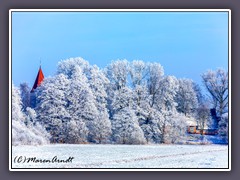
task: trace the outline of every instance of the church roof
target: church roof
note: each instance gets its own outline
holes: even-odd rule
[[[32,92],[41,84],[44,78],[44,75],[42,71],[41,66],[40,66],[36,79],[31,91]]]

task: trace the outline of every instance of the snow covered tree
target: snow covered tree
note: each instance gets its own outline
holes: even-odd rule
[[[157,109],[163,113],[166,111],[175,111],[176,109],[177,104],[175,101],[175,99],[179,89],[179,84],[177,78],[173,76],[166,76],[161,79],[160,84],[159,90],[157,91],[156,96],[155,98],[157,103],[156,104],[155,106],[156,108]]]
[[[139,122],[147,117],[149,112],[149,109],[151,109],[149,102],[149,95],[146,86],[136,85],[132,92],[133,109],[135,110],[137,117],[139,120]]]
[[[23,122],[25,121],[25,117],[23,112],[22,111],[22,103],[20,95],[19,89],[15,87],[13,83],[12,84],[12,121],[16,121]]]
[[[132,98],[132,92],[130,88],[126,87],[123,88],[119,90],[116,90],[114,95],[112,103],[113,111],[116,112],[126,107],[132,107],[133,103]]]
[[[33,132],[36,136],[40,137],[44,143],[41,144],[49,143],[49,139],[51,138],[51,135],[47,132],[45,128],[41,123],[37,121],[37,115],[34,109],[33,109],[29,107],[27,107],[26,110],[26,119],[25,123],[28,129]]]
[[[30,93],[31,89],[30,88],[26,82],[22,83],[20,85],[21,98],[22,100],[23,111],[26,111],[26,108],[31,106],[30,101]]]
[[[193,88],[196,94],[198,105],[199,106],[206,103],[208,100],[204,94],[202,93],[202,89],[201,88],[197,83],[193,82]]]
[[[150,106],[153,107],[156,103],[156,97],[159,90],[161,86],[161,81],[163,74],[164,76],[164,71],[162,66],[158,63],[151,63],[147,66],[149,66],[149,71],[147,83],[148,87],[148,89],[150,96],[151,100],[150,102]]]
[[[16,146],[19,145],[35,145],[48,144],[49,142],[48,137],[49,139],[49,135],[42,126],[38,124],[30,127],[25,125],[23,122],[16,121],[12,121],[12,145]]]
[[[109,139],[112,132],[111,131],[111,123],[109,117],[109,115],[107,109],[107,98],[106,87],[108,86],[109,82],[109,81],[104,74],[97,66],[93,66],[90,70],[89,74],[89,84],[95,98],[95,105],[97,109],[98,112],[97,117],[97,123],[95,127],[97,130],[97,132],[95,140],[97,143],[106,143]]]
[[[223,140],[227,143],[228,143],[229,132],[228,128],[229,130],[228,119],[228,113],[224,113],[222,116],[221,120],[219,122],[219,126],[218,133],[221,137],[222,135]]]
[[[114,114],[112,122],[112,128],[114,141],[119,144],[142,144],[146,143],[146,141],[144,135],[144,134],[138,123],[136,116],[134,112],[131,108],[127,107],[125,107]]]
[[[134,102],[134,108],[141,127],[143,130],[146,138],[149,143],[160,143],[164,142],[165,130],[169,116],[170,112],[175,111],[177,103],[175,101],[175,97],[178,91],[178,80],[173,76],[163,76],[163,70],[162,66],[158,63],[152,63],[146,64],[141,61],[134,61],[131,66],[130,72],[131,72],[132,85],[134,89],[133,92]],[[147,80],[147,86],[145,86],[145,80]]]
[[[192,115],[192,114],[195,110],[196,109],[198,104],[197,103],[197,96],[195,90],[194,92],[193,84],[192,80],[186,79],[179,79],[179,90],[176,97],[177,107],[178,112],[183,113],[187,116]]]
[[[144,117],[143,115],[144,118],[140,120],[140,125],[144,133],[144,135],[148,143],[163,143],[163,123],[164,119],[162,115],[159,111],[154,109],[150,107],[148,110],[145,111],[147,112]]]
[[[44,144],[49,143],[49,139],[48,141],[49,136],[48,134],[42,126],[38,124],[36,125],[31,124],[29,123],[26,127],[26,116],[22,111],[22,104],[19,91],[12,83],[12,144],[15,145],[31,145]]]
[[[86,77],[89,71],[89,66],[90,66],[88,62],[82,58],[80,57],[75,57],[77,58],[72,58],[64,60],[62,60],[58,63],[57,68],[57,74],[63,74],[67,76],[69,78],[71,78],[72,74],[75,70],[74,70],[76,66],[79,66],[81,69],[84,75],[85,73]]]
[[[101,128],[97,127],[101,124],[97,121],[99,120],[98,115],[97,103],[92,91],[88,83],[88,81],[85,75],[84,75],[80,66],[75,66],[72,73],[71,77],[70,91],[69,89],[68,96],[69,105],[68,108],[69,112],[74,120],[77,121],[78,119],[82,119],[86,124],[89,130],[89,141],[94,142],[98,142],[99,140],[99,134],[101,134]]]
[[[78,119],[80,120],[71,120],[66,123],[66,138],[65,142],[70,144],[74,144],[85,143],[88,141],[88,133],[89,133],[88,129],[83,121],[84,120]]]
[[[147,143],[158,143],[162,141],[162,135],[160,125],[162,123],[160,123],[162,119],[160,113],[156,111],[153,107],[151,107],[152,100],[152,96],[149,91],[149,86],[151,86],[150,82],[146,83],[152,78],[154,73],[150,74],[150,70],[157,72],[157,70],[161,70],[161,66],[158,65],[160,64],[151,64],[143,63],[145,62],[138,60],[136,60],[131,63],[130,69],[131,85],[133,89],[131,95],[133,102],[133,109],[140,126],[144,133]],[[158,66],[156,67],[158,68],[154,69],[154,65]],[[160,72],[160,76],[162,75]]]
[[[106,91],[106,87],[109,82],[103,73],[95,66],[90,66],[88,62],[81,58],[72,58],[59,62],[57,73],[62,73],[66,75],[70,82],[70,87],[67,93],[67,98],[68,102],[67,109],[71,115],[71,119],[76,122],[81,120],[81,123],[85,123],[89,131],[88,134],[88,141],[99,143],[105,143],[109,140],[111,133],[111,124],[109,119],[107,110],[106,105],[106,100],[107,96]],[[75,124],[72,121],[71,125]]]
[[[132,90],[127,87],[122,87],[121,89],[117,90],[114,91],[114,94],[111,106],[112,110],[113,116],[111,119],[112,128],[113,138],[115,142],[120,143],[120,142],[130,144],[130,143],[126,138],[129,136],[127,135],[117,135],[122,131],[124,131],[125,132],[125,129],[118,129],[117,127],[119,123],[128,123],[125,121],[133,121],[127,118],[123,119],[120,119],[121,115],[122,115],[128,111],[130,112],[130,113],[131,116],[134,112],[132,109],[132,104],[133,106],[132,99]],[[135,119],[134,120],[135,126],[139,126],[137,121],[136,123],[135,120]],[[120,139],[116,136],[125,136]],[[133,118],[135,118],[135,114],[134,114]],[[128,127],[124,127],[122,128],[126,128]],[[130,122],[129,122],[130,124],[132,123]],[[130,131],[128,130],[126,130],[126,131]]]
[[[111,84],[113,85],[115,89],[119,90],[127,85],[127,81],[129,70],[129,62],[126,60],[116,60],[118,61],[114,61],[109,65],[108,65],[105,71],[106,71],[107,78],[109,79]]]
[[[59,75],[45,79],[40,87],[37,88],[36,92],[37,100],[37,104],[36,109],[38,116],[37,118],[39,122],[43,123],[47,130],[52,136],[51,141],[52,142],[56,143],[65,141],[65,134],[64,134],[66,122],[68,122],[71,118],[71,114],[67,111],[66,107],[68,104],[66,91],[68,93],[69,89],[70,82],[65,75],[61,74],[59,74]]]
[[[29,107],[27,107],[26,110],[25,115],[26,113],[26,119],[25,124],[27,125],[33,123],[34,125],[37,121],[37,115],[35,110]]]
[[[133,105],[133,109],[136,115],[136,117],[147,141],[147,143],[161,143],[162,141],[162,124],[163,118],[160,112],[151,107],[149,101],[150,103],[149,93],[148,95],[147,87],[145,86],[136,85],[132,93]]]
[[[107,110],[106,105],[106,100],[107,96],[106,91],[106,87],[109,82],[105,75],[101,72],[97,66],[90,66],[87,61],[81,58],[72,58],[60,62],[58,65],[58,73],[63,73],[68,77],[71,82],[70,86],[70,90],[68,93],[68,100],[69,104],[68,109],[74,120],[82,119],[82,121],[86,123],[86,125],[89,130],[89,141],[97,143],[105,143],[108,141],[111,134],[111,124],[109,119]]]
[[[166,116],[164,128],[164,143],[183,143],[186,139],[186,131],[187,123],[186,125],[187,117],[182,114],[176,112],[176,111],[174,112],[169,112],[169,114],[170,115]]]
[[[165,142],[166,138],[164,137],[171,131],[166,131],[166,129],[167,129],[174,124],[172,118],[174,112],[175,114],[177,104],[175,101],[179,86],[177,78],[173,76],[164,76],[166,77],[161,77],[161,79],[159,79],[159,86],[155,94],[155,102],[153,107],[157,113],[157,114],[161,114],[161,117],[159,121],[158,126],[160,133],[160,140],[156,141],[161,143]]]
[[[109,65],[104,69],[104,73],[105,75],[108,79],[110,83],[107,86],[106,93],[107,91],[107,107],[109,112],[109,116],[111,120],[112,119],[114,114],[115,109],[114,104],[116,104],[116,102],[113,102],[119,94],[121,94],[120,90],[123,88],[127,87],[127,83],[129,70],[129,62],[126,60],[119,60],[115,61],[112,61],[110,65]]]
[[[110,90],[108,91],[110,100],[110,110],[112,122],[113,139],[117,143],[137,144],[141,144],[146,142],[143,132],[139,125],[138,117],[136,117],[141,115],[136,112],[136,104],[134,105],[133,99],[135,91],[133,92],[128,86],[128,77],[130,72],[132,83],[136,83],[132,86],[135,88],[140,87],[141,81],[140,77],[142,73],[139,66],[141,66],[142,62],[136,61],[134,63],[134,70],[128,61],[125,60],[119,61],[112,62],[107,68],[106,73],[110,81]],[[130,132],[132,128],[135,129],[133,133]],[[135,140],[133,138],[133,134],[137,136]],[[134,97],[140,101],[137,95]],[[121,122],[124,124],[120,127]],[[129,114],[123,114],[127,112]],[[128,115],[129,117],[125,117]],[[123,118],[120,117],[123,116]],[[129,128],[126,127],[129,126]],[[141,89],[139,92],[140,93]]]
[[[83,73],[81,68],[77,65],[73,66],[73,64],[70,65],[71,70],[64,69],[63,73],[67,73],[66,75],[61,73],[59,69],[59,74],[51,78],[46,78],[41,87],[39,87],[37,91],[38,98],[37,110],[39,114],[38,119],[44,123],[47,129],[52,135],[51,142],[62,143],[85,143],[91,140],[93,141],[96,133],[98,133],[95,128],[97,117],[96,119],[97,110],[94,104],[95,100],[91,90],[87,82],[87,78]],[[62,62],[67,68],[68,66],[67,62]]]
[[[214,107],[217,111],[217,115],[220,117],[225,113],[228,111],[228,73],[222,69],[218,69],[215,71],[209,70],[206,72],[202,74],[203,83],[210,95],[212,99],[212,103]]]
[[[134,60],[131,64],[130,69],[131,80],[132,84],[131,85],[133,89],[132,91],[133,107],[135,109],[137,117],[138,116],[139,116],[141,111],[144,111],[144,107],[148,106],[149,100],[149,96],[146,84],[146,80],[147,76],[149,73],[149,69],[147,65],[142,61],[138,60]],[[143,106],[143,110],[142,108]]]
[[[149,66],[147,64],[140,60],[135,60],[131,63],[129,71],[131,76],[132,87],[135,88],[137,87],[135,86],[141,86],[145,85],[145,81],[147,77],[149,74]]]

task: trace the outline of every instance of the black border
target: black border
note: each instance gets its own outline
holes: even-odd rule
[[[240,125],[240,113],[239,109],[240,105],[240,85],[239,81],[240,73],[239,69],[240,65],[240,53],[239,49],[240,45],[240,23],[239,19],[240,15],[240,2],[235,0],[203,0],[199,1],[187,0],[160,0],[131,0],[112,1],[106,0],[83,0],[79,1],[75,0],[62,1],[58,0],[43,0],[39,1],[25,0],[0,0],[0,82],[0,150],[0,174],[2,178],[7,180],[9,179],[26,180],[30,179],[41,180],[47,178],[51,179],[55,178],[59,180],[65,180],[70,177],[73,180],[85,179],[89,180],[96,179],[101,180],[112,179],[116,180],[131,179],[145,180],[150,179],[185,180],[190,179],[198,180],[209,179],[217,179],[219,180],[234,179],[238,180],[240,176],[240,162],[240,145],[239,141],[240,133],[239,129]],[[232,129],[231,133],[232,137],[232,163],[231,172],[82,172],[31,172],[9,172],[8,166],[9,162],[9,155],[8,142],[9,138],[8,126],[9,116],[8,112],[9,106],[9,53],[9,43],[8,34],[9,30],[8,25],[8,10],[17,8],[21,9],[46,8],[55,8],[62,9],[66,8],[70,9],[77,8],[81,9],[90,8],[138,8],[174,9],[180,8],[187,9],[191,8],[228,9],[232,9],[232,26],[231,30],[232,38],[231,44],[232,58],[232,70],[231,74],[232,86],[232,101],[231,105],[232,113]]]
[[[163,13],[174,12],[182,13],[183,12],[187,13],[191,12],[195,13],[202,12],[215,12],[215,13],[219,12],[227,12],[228,14],[228,74],[230,74],[229,69],[229,61],[230,63],[231,59],[229,59],[230,46],[229,41],[229,32],[230,28],[229,23],[230,25],[229,19],[231,22],[231,18],[229,18],[229,11],[226,11],[226,9],[221,9],[223,10],[219,9],[219,11],[214,11],[206,9],[205,10],[200,10],[200,12],[197,8],[195,12],[193,9],[192,9],[188,11],[179,11],[175,10],[167,11],[163,11],[155,9],[150,11],[145,11],[141,10],[133,11],[130,9],[124,9],[124,11],[116,9],[113,9],[109,11],[99,11],[93,10],[85,11],[81,11],[81,9],[72,11],[59,10],[53,11],[48,9],[44,9],[47,11],[40,11],[37,9],[26,11],[16,11],[18,10],[17,8],[15,12],[14,9],[8,12],[11,13],[11,23],[12,21],[12,13],[17,12],[19,13],[24,12],[55,12],[66,12],[64,13],[73,12],[79,12],[77,13],[86,12],[95,12],[99,13],[118,12],[122,12],[120,13],[129,12],[134,12],[132,13],[139,12],[149,12],[147,13],[155,12],[159,12]],[[12,171],[17,170],[27,170],[31,169],[38,170],[45,170],[50,169],[54,170],[69,169],[66,171],[74,171],[78,169],[78,170],[82,171],[86,169],[90,169],[93,171],[97,171],[101,170],[104,171],[108,171],[108,169],[113,169],[117,171],[123,171],[124,169],[133,170],[138,170],[142,169],[150,171],[153,170],[160,170],[158,171],[170,170],[170,169],[174,171],[175,170],[179,171],[186,170],[194,170],[201,171],[205,170],[210,171],[216,171],[221,169],[227,171],[229,171],[230,166],[229,165],[230,160],[231,158],[229,155],[229,143],[228,144],[228,168],[13,168],[12,165],[12,153],[11,156],[11,169]],[[11,51],[11,78],[12,76],[12,49],[8,51]],[[11,49],[12,47],[12,23],[11,25]],[[11,86],[11,98],[12,96],[12,83]],[[12,123],[11,125],[11,135],[12,133]],[[228,109],[231,111],[229,108],[230,105],[228,103]],[[12,108],[12,103],[10,106],[11,110]],[[228,89],[230,87],[229,83],[228,85]],[[12,151],[12,145],[11,147],[11,153]],[[11,140],[11,145],[12,143],[12,138]],[[229,135],[229,131],[228,132],[228,137]],[[231,138],[230,140],[229,142],[231,142]],[[229,118],[229,113],[228,116]],[[229,126],[228,129],[229,130]]]

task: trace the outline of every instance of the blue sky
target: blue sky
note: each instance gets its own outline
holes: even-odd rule
[[[209,69],[214,69],[221,67],[227,70],[228,66],[228,16],[227,12],[12,12],[12,77],[14,84],[18,86],[22,82],[26,82],[32,87],[39,67],[39,61],[41,57],[42,67],[45,77],[54,75],[56,71],[57,62],[63,59],[67,59],[73,57],[81,57],[87,60],[91,64],[95,64],[101,68],[103,68],[113,60],[119,59],[136,60],[140,60],[152,62],[158,62],[164,67],[165,75],[174,75],[179,78],[192,78],[196,83],[201,83],[201,79],[200,74]]]

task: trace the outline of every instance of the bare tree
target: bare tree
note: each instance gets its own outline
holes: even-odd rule
[[[210,70],[201,75],[202,76],[203,82],[207,90],[210,94],[212,99],[212,102],[217,111],[218,114],[221,118],[224,112],[227,111],[228,103],[228,72],[227,72],[222,69],[218,69],[215,71]]]

